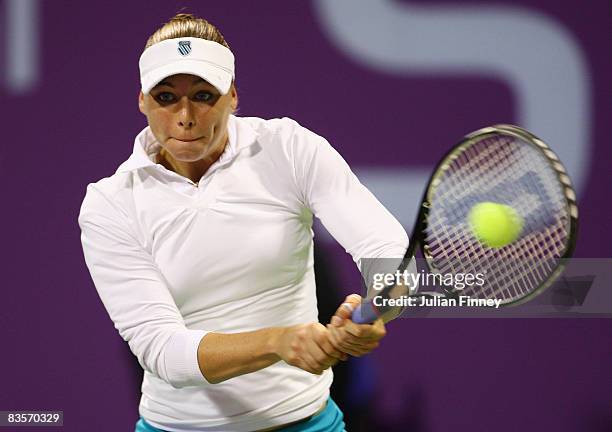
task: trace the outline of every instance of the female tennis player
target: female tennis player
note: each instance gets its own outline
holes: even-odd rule
[[[287,118],[269,120],[234,116],[239,101],[235,85],[234,56],[220,32],[206,20],[180,13],[156,31],[149,39],[139,61],[141,86],[138,104],[149,125],[136,136],[132,154],[112,175],[88,186],[79,217],[85,259],[100,298],[121,336],[125,339],[144,370],[137,431],[344,431],[343,414],[329,396],[333,365],[340,360],[370,352],[385,334],[384,324],[358,325],[346,320],[360,297],[352,296],[338,310],[333,326],[318,323],[313,264],[313,216],[317,216],[359,265],[364,257],[402,257],[409,243],[404,229],[358,180],[342,158],[325,139]]]

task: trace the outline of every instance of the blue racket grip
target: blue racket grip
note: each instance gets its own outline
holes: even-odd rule
[[[374,322],[379,316],[374,306],[371,301],[366,302],[361,304],[352,314],[351,320],[358,324],[365,324]]]

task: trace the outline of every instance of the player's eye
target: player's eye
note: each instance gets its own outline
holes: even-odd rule
[[[209,102],[213,100],[215,96],[214,94],[208,91],[200,91],[194,96],[195,100],[202,102]]]
[[[174,101],[175,97],[172,93],[168,92],[161,92],[155,96],[155,98],[158,102],[163,103],[168,103]]]

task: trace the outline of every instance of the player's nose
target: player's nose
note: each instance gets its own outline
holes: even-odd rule
[[[185,128],[191,128],[196,125],[195,110],[192,104],[192,102],[183,98],[179,103],[179,110],[177,116],[177,120],[178,126]]]

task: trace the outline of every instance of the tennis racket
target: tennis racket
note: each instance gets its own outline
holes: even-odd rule
[[[374,303],[374,297],[368,296],[354,312],[351,319],[357,323],[369,323],[393,310],[397,313],[397,307],[380,306],[380,298],[417,297],[435,297],[456,298],[460,295],[475,299],[497,299],[501,306],[517,305],[530,300],[550,286],[563,270],[563,260],[571,256],[574,249],[577,234],[578,212],[575,193],[565,169],[558,158],[543,141],[522,128],[511,125],[495,125],[474,132],[466,136],[442,158],[430,179],[424,195],[408,248],[398,270],[404,272],[420,247],[430,273],[449,274],[486,273],[486,284],[463,287],[445,286],[442,291],[414,292],[392,283],[376,293],[378,307]],[[473,206],[481,202],[492,202],[510,206],[522,217],[523,225],[520,234],[514,241],[501,247],[488,247],[476,238],[468,221],[468,215]]]

